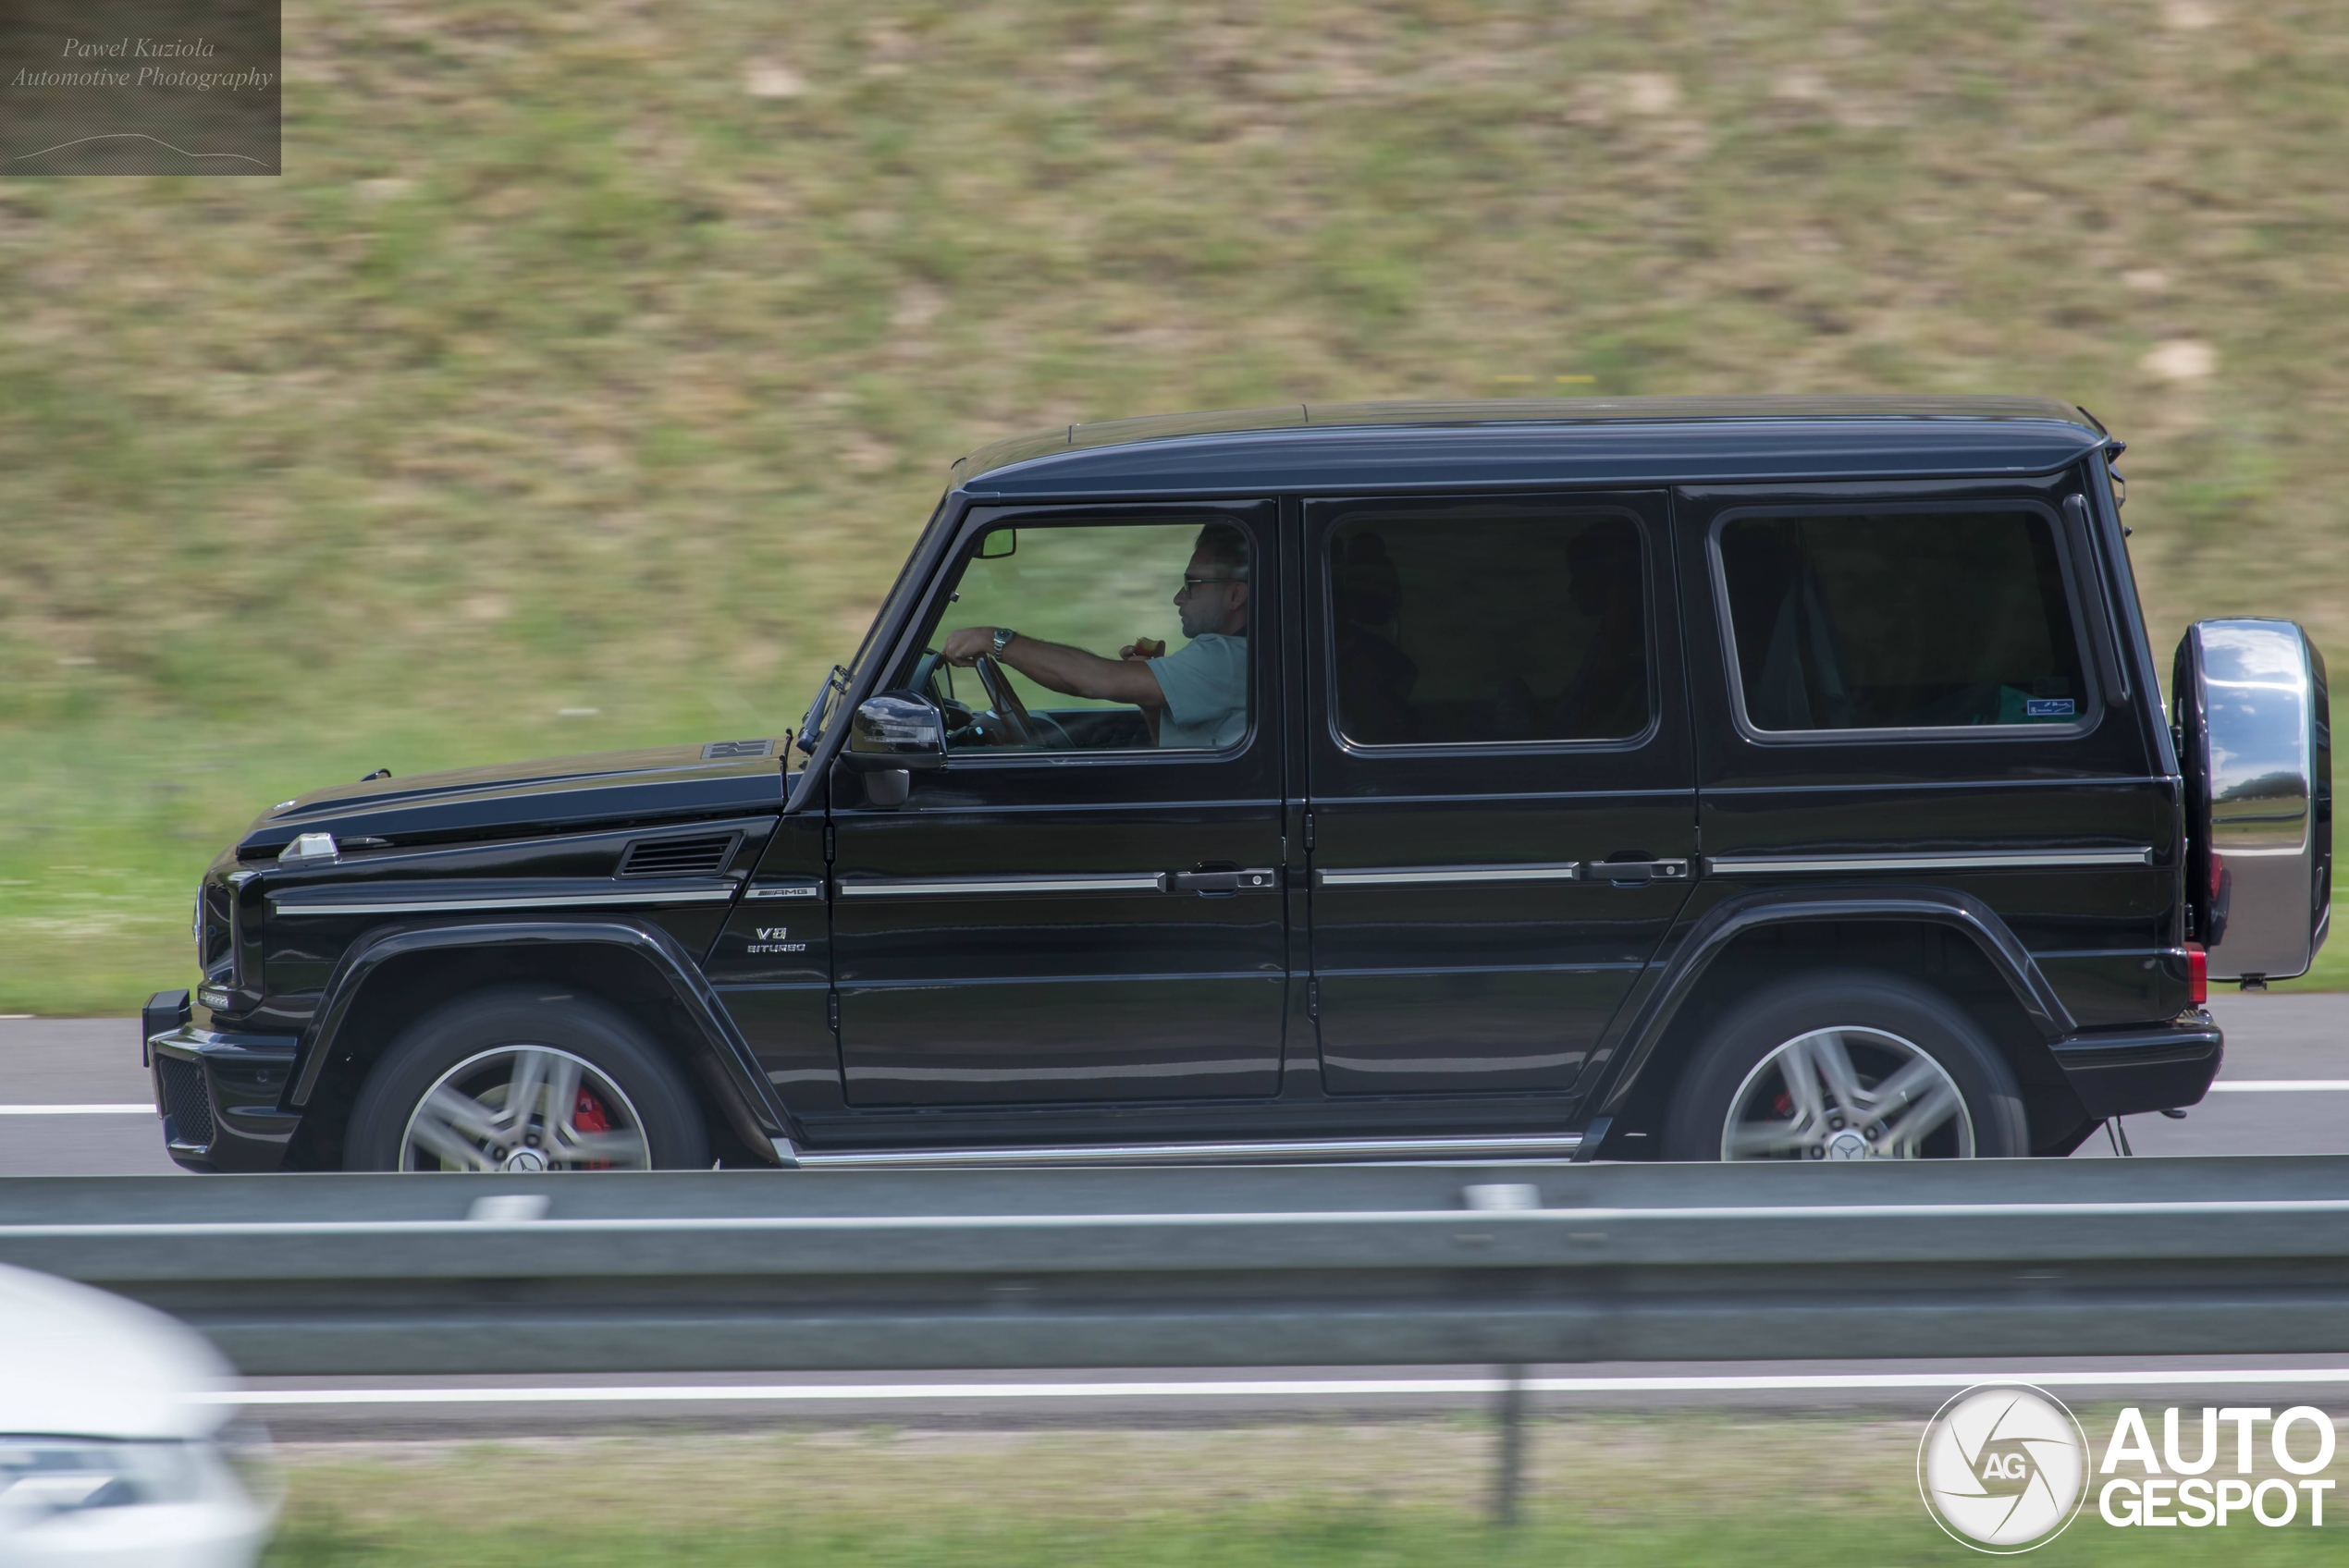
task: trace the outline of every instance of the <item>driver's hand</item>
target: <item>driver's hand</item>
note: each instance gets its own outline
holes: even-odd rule
[[[995,629],[990,627],[958,629],[950,633],[942,646],[941,656],[950,663],[959,667],[969,667],[978,656],[991,653]]]

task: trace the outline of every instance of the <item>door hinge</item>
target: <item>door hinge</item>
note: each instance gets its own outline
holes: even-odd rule
[[[1309,979],[1307,992],[1309,1020],[1318,1021],[1319,1013],[1319,990],[1318,978]]]
[[[823,857],[828,865],[835,859],[835,828],[832,822],[827,821],[824,827],[823,843]]]
[[[1303,844],[1307,852],[1311,852],[1314,848],[1314,815],[1309,811],[1303,815]]]
[[[829,992],[827,998],[827,1014],[828,1027],[837,1035],[840,1027],[840,1011],[838,992]]]

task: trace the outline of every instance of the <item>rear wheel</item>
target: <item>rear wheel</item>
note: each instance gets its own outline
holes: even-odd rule
[[[366,1081],[354,1107],[346,1145],[345,1169],[523,1172],[695,1168],[707,1164],[707,1140],[692,1095],[673,1064],[624,1017],[598,1003],[512,987],[466,998],[421,1019],[389,1047]]]
[[[2018,1157],[2029,1153],[2027,1125],[2019,1090],[2005,1060],[1974,1021],[1946,997],[1898,976],[1869,971],[1829,971],[1781,982],[1746,999],[1717,1023],[1690,1062],[1666,1121],[1664,1153],[1670,1159],[1852,1159]]]

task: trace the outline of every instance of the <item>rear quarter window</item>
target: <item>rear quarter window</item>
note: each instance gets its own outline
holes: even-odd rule
[[[1718,580],[1732,633],[1735,670],[1747,724],[1763,732],[2073,727],[2088,715],[2089,696],[2053,521],[2034,509],[1732,516],[1715,533]]]

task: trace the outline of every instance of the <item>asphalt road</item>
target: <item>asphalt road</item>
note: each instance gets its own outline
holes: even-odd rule
[[[170,1174],[180,1170],[164,1152],[151,1075],[140,1061],[139,1023],[135,1018],[105,1020],[0,1020],[0,1175]]]
[[[2154,1116],[2129,1117],[2121,1129],[2134,1153],[2158,1155],[2349,1153],[2349,995],[2229,994],[2212,1002],[2228,1037],[2226,1066],[2213,1093],[2183,1121]],[[152,1107],[151,1079],[139,1061],[136,1020],[0,1020],[0,1175],[157,1174],[177,1171],[163,1151]],[[2111,1158],[2110,1139],[2098,1134],[2074,1158]],[[2333,1084],[2333,1088],[2262,1089],[2250,1085]]]
[[[281,1439],[327,1440],[460,1438],[675,1428],[737,1430],[880,1422],[926,1427],[1214,1426],[1254,1421],[1396,1419],[1491,1408],[1498,1394],[1494,1367],[1266,1368],[1073,1372],[259,1379],[240,1394]],[[2027,1377],[2074,1401],[2349,1404],[2349,1355],[1959,1362],[1607,1365],[1527,1367],[1530,1412],[1691,1408],[1862,1410],[1888,1415],[1926,1415],[1958,1387]],[[2207,1156],[2349,1151],[2349,995],[2225,995],[2213,1003],[2230,1039],[2220,1086],[2182,1122],[2149,1115],[2128,1119],[2124,1130],[2135,1153]],[[168,1174],[131,1020],[0,1020],[0,1174]],[[2110,1144],[2099,1135],[2075,1158],[2112,1158]]]
[[[240,1404],[281,1440],[386,1440],[683,1430],[748,1431],[873,1424],[926,1429],[962,1428],[1219,1427],[1246,1423],[1385,1421],[1495,1408],[1505,1370],[1484,1366],[933,1373],[257,1379],[222,1401]],[[1707,1410],[1863,1413],[1881,1418],[1925,1418],[1959,1390],[1984,1382],[2034,1382],[2072,1404],[2316,1406],[2336,1410],[2349,1403],[2349,1356],[2260,1356],[1836,1363],[1586,1364],[1519,1368],[1529,1415]]]

